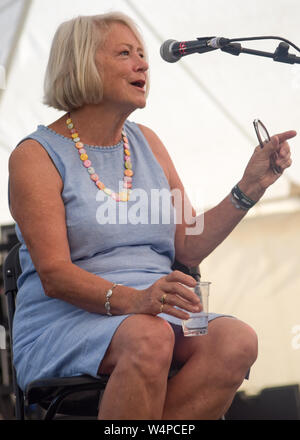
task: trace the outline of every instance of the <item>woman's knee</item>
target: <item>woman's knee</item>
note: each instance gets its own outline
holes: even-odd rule
[[[159,317],[144,315],[133,315],[125,320],[122,330],[122,335],[119,339],[119,349],[118,364],[122,363],[126,367],[135,369],[148,375],[156,375],[164,370],[168,371],[169,367],[171,363],[173,354],[175,339],[174,333],[172,328],[168,322]]]
[[[258,340],[256,332],[247,324],[239,321],[240,326],[239,327],[235,344],[236,351],[235,355],[240,359],[241,364],[245,364],[248,368],[256,361],[258,353]]]
[[[224,337],[223,347],[221,351],[224,368],[225,377],[229,378],[232,382],[242,382],[247,372],[256,360],[258,353],[258,339],[256,333],[250,326],[243,322],[235,319],[235,322],[232,322],[231,328]]]

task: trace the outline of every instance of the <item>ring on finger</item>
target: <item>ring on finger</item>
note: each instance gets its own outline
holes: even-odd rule
[[[163,294],[161,298],[160,297],[160,301],[163,307],[164,304],[166,304],[166,300],[167,294]]]
[[[164,304],[162,303],[160,307],[160,312],[158,313],[162,313],[163,312]]]

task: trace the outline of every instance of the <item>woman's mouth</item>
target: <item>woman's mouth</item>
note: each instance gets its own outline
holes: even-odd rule
[[[144,89],[146,82],[143,80],[138,80],[133,82],[132,81],[131,85],[144,91]]]

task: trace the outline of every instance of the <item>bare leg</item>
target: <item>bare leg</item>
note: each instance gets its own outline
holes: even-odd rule
[[[220,419],[229,407],[234,397],[236,391],[243,381],[248,369],[255,361],[257,354],[257,340],[255,332],[246,324],[238,320],[223,317],[216,319],[209,324],[209,335],[202,337],[179,337],[175,344],[174,357],[183,366],[176,376],[169,380],[163,418],[171,420],[181,419],[185,420],[192,419]]]
[[[98,418],[107,420],[112,419],[134,420],[143,419],[161,419],[166,395],[168,373],[172,359],[174,344],[174,333],[170,325],[161,318],[147,315],[133,315],[125,320],[117,330],[99,369],[99,373],[111,375],[100,404]]]

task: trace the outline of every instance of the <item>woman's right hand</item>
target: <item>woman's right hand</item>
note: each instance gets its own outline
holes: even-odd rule
[[[149,287],[143,290],[140,290],[137,301],[135,305],[135,313],[139,313],[155,315],[162,313],[168,314],[184,320],[189,319],[189,314],[183,310],[194,313],[200,312],[203,308],[197,295],[191,290],[184,286],[196,287],[196,280],[192,277],[180,271],[176,270],[166,276],[162,277]],[[179,307],[184,310],[175,309],[175,306]],[[162,305],[162,298],[164,298],[164,301]]]

